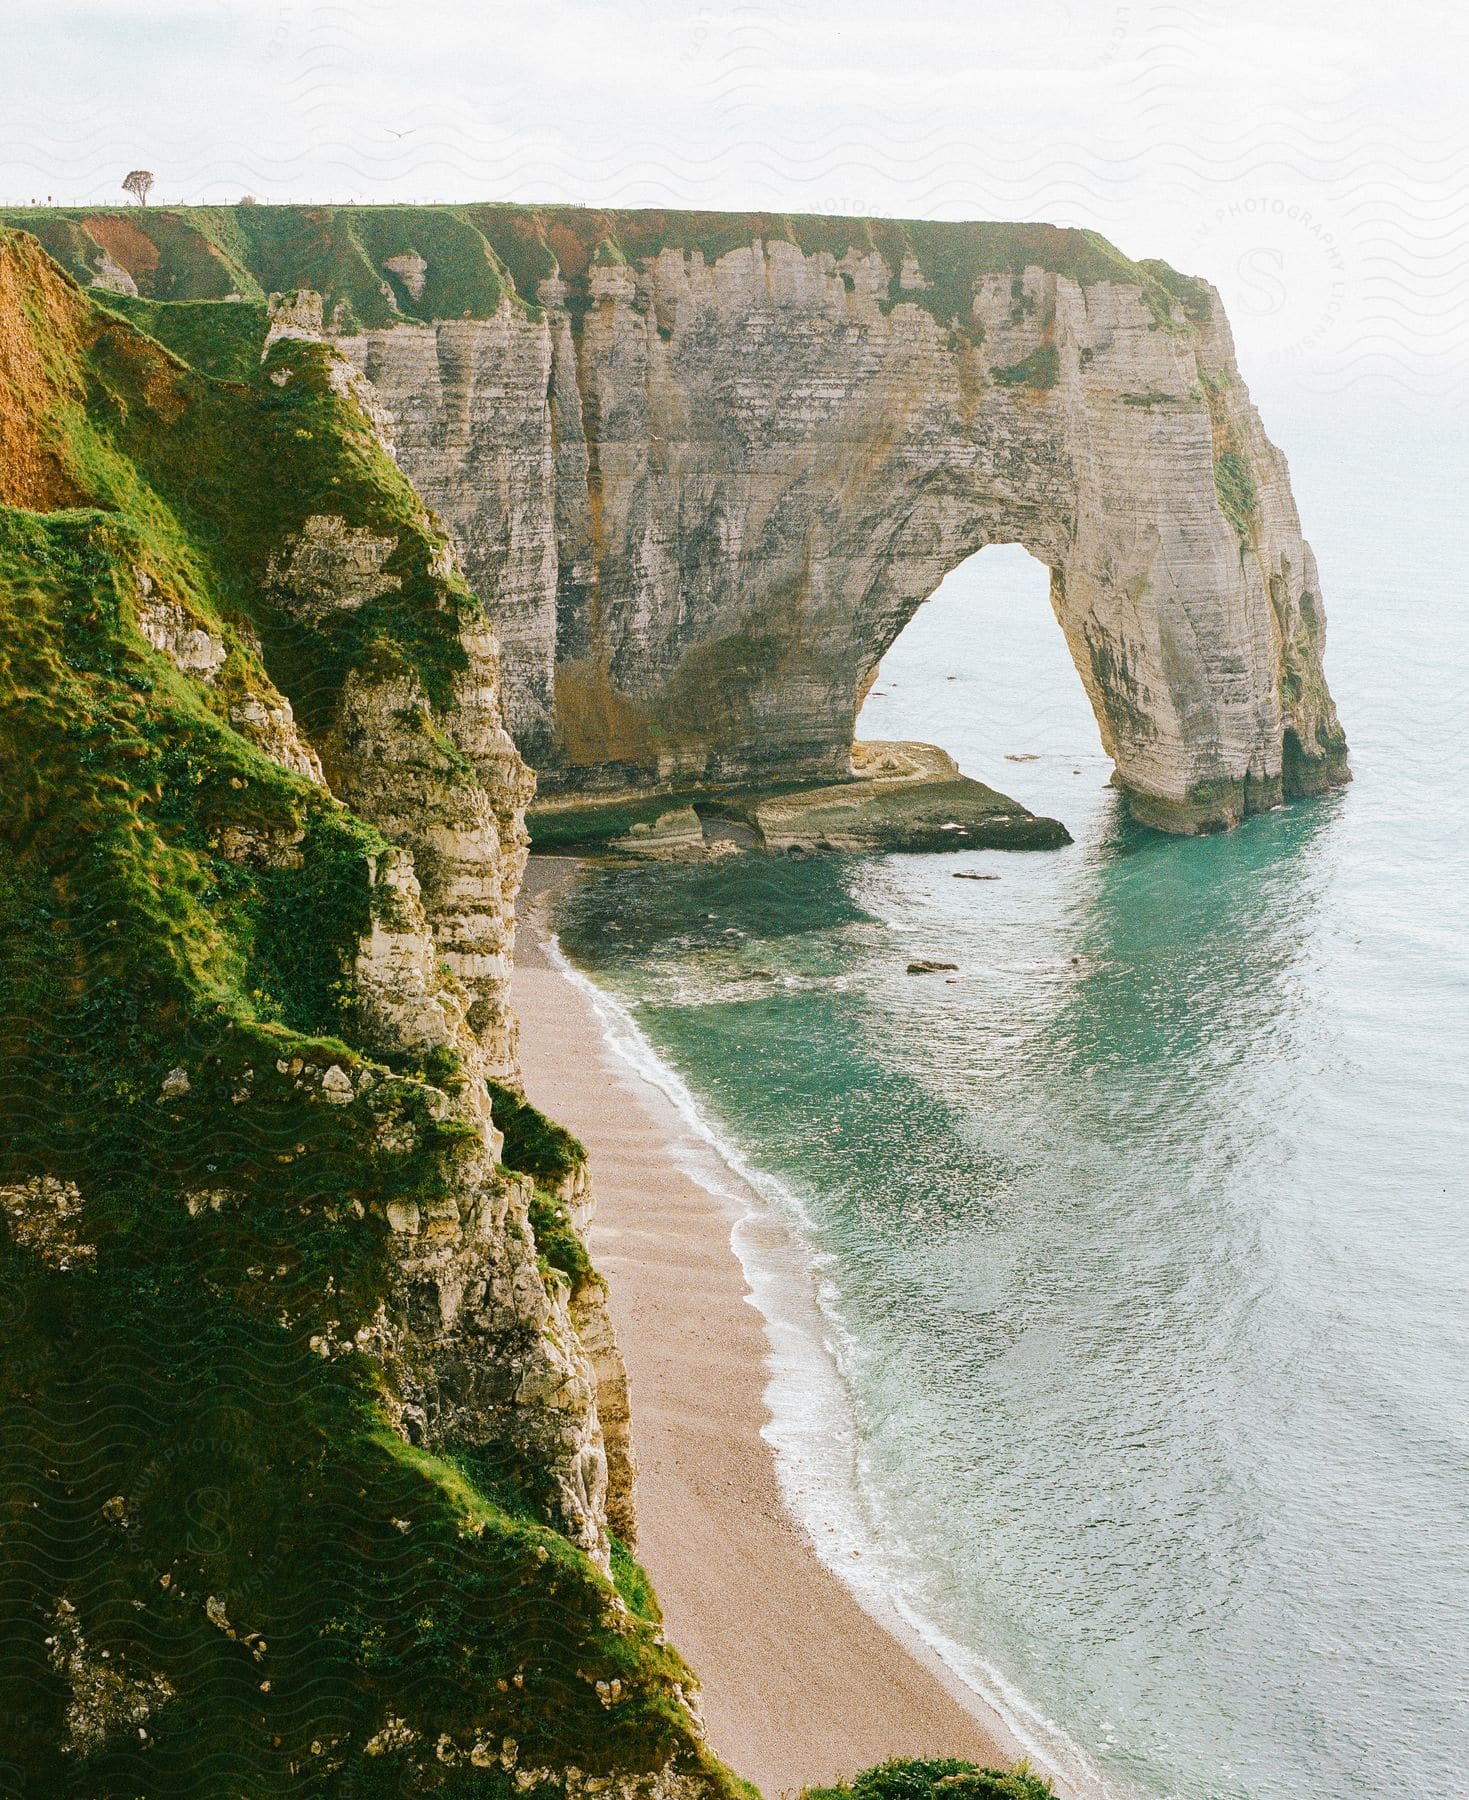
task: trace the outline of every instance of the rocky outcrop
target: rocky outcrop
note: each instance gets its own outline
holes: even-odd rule
[[[364,528],[352,528],[341,518],[331,514],[309,516],[287,550],[269,559],[264,586],[267,595],[304,624],[319,624],[332,612],[355,612],[368,601],[399,586],[398,578],[383,572],[383,566],[396,547],[396,539],[377,536]]]
[[[529,842],[522,821],[532,782],[494,710],[494,641],[487,630],[465,634],[468,669],[454,681],[456,705],[435,710],[411,668],[384,659],[351,673],[344,688],[332,737],[324,747],[336,792],[394,841],[410,849],[437,952],[464,988],[479,1074],[507,1075],[515,1069],[515,1029],[507,998],[513,946],[514,904]]]
[[[661,861],[696,861],[754,850],[782,854],[933,852],[969,849],[1052,850],[1072,842],[1061,822],[1034,814],[1017,801],[962,774],[954,760],[935,746],[909,742],[856,742],[851,749],[851,776],[839,782],[706,792],[561,794],[537,805],[531,816],[533,833],[543,849]]]
[[[606,1517],[609,1530],[628,1548],[637,1547],[636,1486],[636,1460],[633,1443],[630,1392],[626,1368],[617,1345],[603,1284],[593,1280],[572,1291],[569,1314],[579,1344],[590,1365],[595,1381],[597,1408],[606,1468]]]
[[[159,590],[147,570],[135,569],[138,631],[150,645],[167,657],[180,672],[227,696],[229,720],[242,735],[280,766],[320,786],[324,782],[318,755],[299,733],[290,702],[276,690],[263,671],[260,639],[242,623],[231,634],[238,641],[234,654],[224,636],[193,617],[181,601]]]
[[[77,1184],[41,1174],[18,1184],[0,1187],[0,1213],[14,1241],[52,1267],[64,1270],[95,1257],[95,1247],[81,1236],[82,1197]]]
[[[764,849],[781,852],[859,852],[871,850],[949,851],[980,848],[1055,849],[1071,841],[1058,821],[1036,816],[1006,796],[963,775],[950,757],[930,745],[881,742],[853,745],[853,780],[756,798],[739,804]]]
[[[706,853],[707,845],[703,825],[695,808],[690,804],[681,804],[657,813],[653,818],[635,820],[625,832],[608,840],[608,848],[614,852],[657,861],[674,861],[700,858]]]
[[[608,1561],[608,1461],[597,1402],[604,1387],[614,1412],[626,1415],[625,1379],[608,1324],[581,1308],[595,1342],[582,1343],[571,1283],[541,1269],[530,1213],[532,1181],[498,1168],[501,1143],[485,1083],[516,1077],[515,1026],[508,1002],[516,901],[528,846],[523,814],[535,786],[501,720],[497,646],[487,624],[460,613],[457,667],[437,705],[409,661],[383,645],[347,674],[321,748],[332,791],[396,846],[372,861],[372,914],[351,968],[356,1020],[367,1050],[431,1061],[445,1070],[436,1114],[466,1129],[451,1177],[430,1203],[400,1206],[389,1215],[397,1256],[395,1360],[405,1372],[399,1419],[414,1442],[476,1444],[546,1481],[561,1528],[605,1567]],[[331,514],[310,516],[268,560],[263,590],[288,618],[319,631],[401,585],[385,568],[398,543]],[[445,554],[430,571],[451,596],[452,557]],[[332,382],[339,395],[355,399],[355,383]]]
[[[1051,569],[1052,603],[1137,816],[1167,830],[1208,829],[1345,778],[1344,740],[1321,671],[1324,614],[1314,560],[1302,537],[1283,458],[1266,437],[1239,375],[1218,297],[1203,284],[1135,272],[1135,279],[1084,280],[1039,264],[973,273],[951,320],[922,303],[929,273],[915,257],[896,270],[875,253],[840,255],[758,238],[711,261],[681,249],[541,283],[539,320],[504,302],[496,318],[386,327],[340,339],[388,410],[401,464],[452,529],[471,583],[490,606],[504,645],[508,719],[547,790],[845,777],[856,713],[880,659],[916,609],[956,565],[988,543],[1020,542]]]
[[[502,1142],[486,1083],[517,1080],[515,1021],[508,1005],[515,905],[529,843],[523,817],[535,785],[503,723],[498,645],[487,621],[456,599],[454,553],[441,542],[428,570],[429,600],[455,638],[445,690],[431,697],[423,673],[382,639],[347,671],[320,742],[316,778],[395,846],[370,860],[372,907],[350,971],[353,1017],[364,1049],[443,1071],[434,1116],[464,1127],[450,1175],[433,1199],[390,1209],[397,1275],[384,1329],[403,1377],[396,1416],[414,1443],[473,1445],[543,1483],[562,1530],[606,1568],[610,1528],[630,1542],[633,1524],[626,1382],[598,1282],[575,1283],[542,1264],[531,1217],[534,1182],[499,1166]],[[322,512],[308,515],[266,558],[261,589],[268,604],[296,626],[326,637],[403,583],[391,567],[399,538]],[[140,595],[139,628],[185,672],[213,682],[227,648],[148,586]],[[323,337],[320,297],[301,293],[274,303],[267,347],[269,381],[286,390],[299,377],[291,346]],[[373,388],[333,353],[326,365],[327,386],[391,453],[392,443]],[[583,1169],[576,1201],[583,1230],[591,1214]],[[415,525],[432,544],[433,526],[420,507]],[[406,1129],[395,1116],[385,1127],[390,1137]]]
[[[163,1676],[156,1673],[138,1675],[110,1660],[109,1652],[94,1653],[82,1633],[74,1605],[62,1595],[51,1618],[52,1634],[48,1641],[51,1666],[68,1691],[66,1749],[81,1754],[106,1746],[109,1739],[125,1731],[147,1740],[146,1722],[176,1691]]]
[[[492,319],[450,319],[431,326],[406,323],[382,331],[334,339],[337,347],[365,377],[386,415],[397,461],[450,530],[465,577],[487,606],[501,647],[506,721],[532,767],[547,765],[556,701],[557,596],[560,573],[557,538],[558,477],[567,461],[557,446],[548,392],[553,382],[553,343],[559,338],[575,358],[565,321],[530,317],[507,302]],[[584,468],[579,503],[586,505]]]
[[[614,1413],[625,1400],[625,1377],[612,1342],[586,1344],[579,1335],[572,1285],[542,1269],[530,1219],[531,1181],[496,1166],[501,1143],[485,1085],[486,1047],[469,1022],[473,1004],[440,949],[423,908],[410,854],[400,847],[374,860],[372,920],[359,944],[352,972],[358,1023],[366,1044],[389,1055],[407,1052],[444,1071],[434,1113],[464,1126],[464,1140],[439,1191],[427,1203],[401,1203],[387,1212],[396,1252],[395,1305],[387,1309],[396,1363],[404,1372],[398,1415],[401,1430],[416,1444],[463,1443],[495,1449],[509,1464],[534,1469],[549,1484],[554,1510],[567,1534],[606,1567],[608,1463],[597,1402],[604,1384]],[[393,1119],[384,1127],[390,1136],[404,1127]],[[338,1100],[353,1103],[350,1084]]]
[[[1206,830],[1347,778],[1344,739],[1321,671],[1324,607],[1285,468],[1247,396],[1217,294],[1157,262],[1133,262],[1091,233],[1038,226],[472,206],[445,208],[235,208],[227,235],[196,214],[59,214],[38,226],[55,253],[91,282],[106,250],[110,281],[166,298],[258,297],[294,278],[299,291],[274,298],[271,337],[332,336],[359,375],[402,467],[447,525],[502,643],[506,721],[546,791],[717,788],[846,778],[855,716],[882,654],[947,573],[986,544],[1020,542],[1050,569],[1052,603],[1134,812],[1165,830]]]

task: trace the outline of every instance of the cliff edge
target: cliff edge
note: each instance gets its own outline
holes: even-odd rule
[[[444,539],[383,447],[372,393],[328,346],[286,338],[225,380],[203,375],[86,295],[25,235],[0,231],[0,768],[7,796],[0,889],[0,1299],[8,1341],[0,1379],[0,1784],[48,1794],[623,1794],[702,1800],[741,1791],[703,1745],[693,1678],[662,1636],[656,1604],[635,1562],[625,1379],[581,1234],[589,1202],[581,1150],[522,1101],[505,990],[531,780],[501,721],[495,640]]]

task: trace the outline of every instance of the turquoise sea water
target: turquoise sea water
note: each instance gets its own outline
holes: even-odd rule
[[[1329,672],[1353,749],[1354,786],[1209,840],[1169,840],[1130,827],[1105,779],[1110,768],[1045,598],[1045,573],[1018,550],[989,550],[953,575],[888,656],[861,732],[941,742],[972,772],[1068,822],[1077,843],[1057,854],[731,862],[600,875],[570,897],[558,921],[564,950],[616,1000],[809,1245],[845,1394],[830,1418],[833,1482],[855,1461],[853,1507],[882,1548],[876,1577],[974,1673],[1005,1691],[1023,1729],[1095,1791],[1204,1800],[1469,1794],[1469,961],[1462,909],[1469,884],[1469,630],[1454,532],[1469,469],[1420,419],[1364,413],[1352,431],[1302,414],[1286,437],[1329,608]],[[957,977],[906,975],[914,956],[958,963]]]

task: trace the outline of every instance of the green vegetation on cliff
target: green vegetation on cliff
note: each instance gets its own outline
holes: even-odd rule
[[[1031,1772],[1025,1762],[1006,1772],[952,1759],[893,1760],[830,1788],[807,1788],[801,1800],[1053,1800],[1054,1790],[1049,1782]]]
[[[575,1137],[528,1102],[522,1094],[503,1084],[491,1082],[489,1086],[495,1122],[504,1135],[502,1156],[505,1167],[532,1177],[534,1185],[530,1214],[538,1251],[550,1266],[566,1277],[574,1294],[598,1279],[583,1241],[573,1225],[560,1191],[585,1166],[586,1150]]]
[[[1243,543],[1249,542],[1257,509],[1257,494],[1248,466],[1243,456],[1233,450],[1227,450],[1216,457],[1214,465],[1215,485],[1220,506]]]
[[[972,307],[976,279],[1038,268],[1087,285],[1112,281],[1142,288],[1157,324],[1183,329],[1209,318],[1208,288],[1159,261],[1134,262],[1095,232],[1037,223],[924,221],[777,213],[591,209],[567,206],[489,203],[454,206],[266,206],[100,209],[24,209],[0,214],[0,223],[25,227],[81,283],[125,275],[145,300],[262,302],[270,293],[315,288],[338,329],[493,314],[502,301],[536,310],[541,280],[560,274],[581,309],[589,270],[643,264],[668,250],[712,262],[753,242],[786,243],[844,264],[876,253],[892,274],[886,304],[915,303],[974,342]],[[921,284],[900,287],[898,275],[910,257],[921,273]]]
[[[1013,365],[991,367],[992,378],[1001,385],[1022,385],[1039,389],[1048,389],[1055,386],[1059,375],[1059,353],[1054,345],[1044,345]]]
[[[102,302],[203,374],[250,384],[256,379],[269,322],[265,303],[221,300],[156,301],[118,294],[98,295]]]
[[[579,1170],[586,1163],[586,1150],[572,1134],[548,1118],[516,1091],[500,1083],[490,1083],[495,1121],[504,1136],[503,1157],[506,1167],[555,1184]]]
[[[369,871],[382,835],[241,733],[240,708],[293,696],[298,717],[325,722],[351,670],[386,657],[440,693],[464,657],[456,628],[474,610],[422,511],[315,346],[286,343],[253,368],[241,353],[239,302],[137,317],[189,352],[194,368],[77,288],[23,235],[0,233],[0,768],[6,795],[0,898],[0,1304],[8,1343],[0,1377],[0,1766],[30,1793],[501,1796],[558,1788],[568,1767],[623,1783],[677,1769],[713,1793],[735,1785],[700,1745],[682,1698],[689,1674],[663,1641],[624,1554],[615,1587],[570,1539],[399,1430],[390,1207],[429,1208],[458,1178],[469,1129],[443,1106],[444,1057],[384,1063],[361,1049],[349,959],[376,906]],[[324,511],[393,541],[386,588],[328,624],[294,620],[271,602],[270,563],[309,515]],[[213,681],[195,681],[139,627],[152,606],[218,661]]]

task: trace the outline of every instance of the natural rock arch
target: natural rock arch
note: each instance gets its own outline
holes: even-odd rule
[[[909,738],[921,731],[984,776],[994,778],[1000,761],[1086,761],[1092,770],[1105,754],[1095,714],[1053,610],[1048,567],[1020,544],[990,544],[958,564],[902,624],[859,692],[855,734],[858,743]]]
[[[1044,226],[486,206],[234,210],[227,240],[193,214],[135,210],[125,244],[111,214],[79,214],[37,225],[79,278],[107,284],[106,239],[141,294],[189,300],[297,287],[284,328],[327,332],[367,377],[403,468],[444,520],[500,638],[510,727],[547,793],[829,779],[843,772],[861,683],[908,615],[958,562],[986,543],[1021,542],[1052,569],[1054,605],[1134,811],[1168,830],[1203,830],[1347,778],[1344,741],[1321,669],[1324,622],[1315,563],[1301,535],[1286,468],[1248,400],[1215,292],[1157,262],[1132,262],[1094,234]]]
[[[875,253],[845,258],[759,241],[712,264],[679,250],[586,271],[579,305],[560,280],[543,283],[544,319],[393,329],[342,341],[389,402],[405,467],[455,527],[472,583],[496,601],[512,727],[548,792],[832,779],[846,772],[856,709],[872,669],[914,611],[959,563],[990,543],[1018,542],[1052,570],[1052,603],[1134,812],[1166,830],[1208,830],[1345,777],[1345,746],[1321,671],[1322,617],[1314,558],[1302,539],[1284,460],[1267,439],[1236,371],[1230,337],[1212,290],[1179,280],[1164,302],[1142,281],[1080,281],[1041,266],[973,276],[971,318],[948,328],[917,300],[893,299],[898,274]],[[488,517],[483,464],[493,450],[497,485]]]

